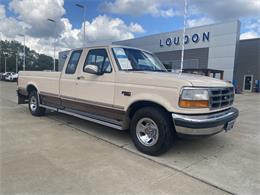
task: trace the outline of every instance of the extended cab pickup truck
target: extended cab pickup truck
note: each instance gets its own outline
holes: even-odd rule
[[[179,134],[193,136],[204,136],[213,135],[222,131],[231,129],[239,113],[237,109],[232,106],[234,99],[234,90],[232,84],[219,80],[202,76],[179,73],[170,73],[152,53],[139,49],[122,46],[111,45],[105,46],[77,49],[70,51],[61,72],[20,71],[18,79],[18,104],[28,103],[31,114],[38,117],[45,113],[45,109],[49,109],[81,118],[120,130],[129,129],[135,146],[142,152],[151,155],[159,155],[169,149],[175,136]]]

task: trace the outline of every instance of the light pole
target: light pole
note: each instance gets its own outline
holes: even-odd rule
[[[6,62],[8,57],[5,56],[5,74],[6,72]]]
[[[55,71],[55,60],[56,46],[56,37],[54,39],[54,44],[53,42],[54,48],[53,63],[54,67],[53,68],[54,73]],[[53,36],[56,36],[56,22],[55,20],[48,18],[47,20],[50,22],[54,23],[55,27],[54,29],[54,33],[55,35]]]
[[[4,52],[5,66],[5,70],[4,68],[6,74],[6,67],[7,69],[6,65],[7,59],[9,57],[8,54],[9,53]]]
[[[16,53],[16,73],[18,73],[18,53]]]
[[[23,47],[23,71],[25,71],[25,57],[26,59],[25,52],[25,35],[23,34],[18,34],[18,35],[23,37],[24,44]]]
[[[85,24],[86,18],[85,20],[86,14],[86,6],[81,4],[75,4],[76,6],[82,9],[83,9],[83,29],[84,27],[83,31],[84,29],[83,34],[83,38],[84,42],[83,40],[83,47],[85,45],[86,37],[85,33],[86,34]]]
[[[185,44],[185,40],[186,26],[187,8],[188,4],[187,0],[184,0],[184,22],[183,31],[182,40],[182,44],[181,59],[181,63],[180,72],[184,71],[183,70],[184,54]]]

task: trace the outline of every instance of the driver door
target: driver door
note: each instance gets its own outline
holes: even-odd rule
[[[83,67],[78,73],[77,89],[78,98],[84,108],[84,111],[100,115],[110,116],[109,111],[113,112],[113,106],[115,86],[115,73],[112,68],[111,60],[109,56],[106,48],[97,48],[93,49],[90,49],[87,53]],[[83,68],[87,65],[94,65],[98,66],[98,69],[103,73],[100,75],[85,72]]]

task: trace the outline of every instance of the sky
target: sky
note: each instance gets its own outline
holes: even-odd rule
[[[23,38],[19,34],[25,35],[26,45],[40,53],[52,55],[53,43],[57,46],[58,51],[84,46],[83,35],[85,21],[85,26],[86,36],[85,45],[100,44],[105,44],[114,41],[134,38],[159,33],[178,30],[183,28],[184,0],[0,0],[0,40],[16,40],[23,43]],[[188,4],[187,11],[187,27],[191,27],[232,20],[241,20],[241,32],[240,39],[246,39],[260,37],[260,0],[187,0]],[[86,13],[84,21],[82,8],[75,6],[77,3],[85,6]],[[48,21],[48,17],[56,22],[55,23]]]

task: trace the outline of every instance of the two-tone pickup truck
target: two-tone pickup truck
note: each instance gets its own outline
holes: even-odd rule
[[[238,110],[232,106],[234,99],[234,90],[232,84],[219,80],[202,76],[181,73],[177,74],[168,72],[158,59],[152,53],[139,49],[122,46],[111,45],[71,50],[67,57],[63,70],[59,72],[39,72],[26,71],[19,72],[18,83],[18,104],[28,103],[31,114],[35,116],[40,116],[44,114],[46,108],[121,130],[130,129],[132,139],[138,150],[150,155],[158,155],[168,150],[177,134],[197,136],[212,135],[232,128],[235,120],[238,116]]]

